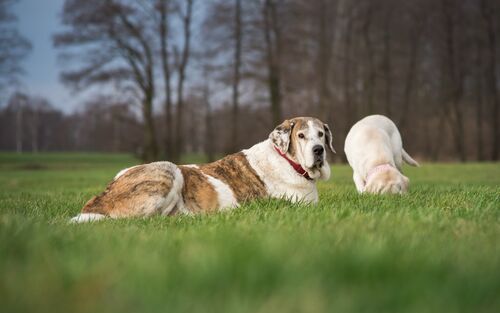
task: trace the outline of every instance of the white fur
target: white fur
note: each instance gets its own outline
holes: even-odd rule
[[[171,171],[174,175],[172,187],[167,196],[162,199],[161,204],[158,205],[158,209],[160,210],[162,215],[168,215],[176,206],[180,213],[189,213],[184,204],[182,196],[182,190],[184,183],[184,179],[182,173],[176,164],[168,162],[161,162],[166,164],[164,165],[169,167],[167,170]]]
[[[264,183],[270,196],[276,198],[285,198],[294,202],[299,201],[303,201],[315,203],[318,201],[318,192],[314,181],[307,180],[296,172],[285,159],[278,154],[275,150],[272,142],[269,139],[257,144],[250,148],[243,151],[252,168],[253,168]],[[328,164],[325,161],[325,166]]]
[[[306,141],[305,146],[303,150],[305,151],[304,156],[305,154],[304,163],[305,167],[310,168],[314,167],[314,161],[313,146],[319,145],[325,148],[324,141],[325,136],[319,138],[318,134],[320,131],[323,132],[323,129],[317,128],[313,122],[314,121],[308,121],[308,128],[306,136]],[[326,148],[324,153],[325,155]]]
[[[220,180],[206,174],[204,174],[207,178],[209,182],[214,188],[216,192],[218,197],[219,209],[224,210],[222,209],[227,209],[237,207],[238,203],[231,188]]]
[[[326,161],[325,134],[323,137],[319,137],[319,132],[324,132],[324,129],[315,126],[316,124],[312,121],[307,121],[308,126],[307,130],[303,132],[305,139],[298,139],[297,146],[298,148],[296,152],[295,156],[298,162],[308,173],[311,178],[316,179],[320,178],[324,180],[329,180],[331,172],[329,165]],[[313,147],[317,145],[321,145],[324,149],[323,156],[324,161],[324,165],[318,170],[314,165],[314,160]]]
[[[353,177],[356,187],[359,192],[363,192],[367,182],[367,176],[372,169],[382,164],[387,164],[400,171],[402,170],[403,155],[404,151],[400,134],[395,124],[387,117],[380,115],[373,115],[364,118],[355,124],[350,130],[346,138],[344,149],[349,163],[353,170]],[[410,158],[414,163],[418,165],[414,160]]]
[[[81,223],[97,221],[105,218],[106,216],[101,214],[95,213],[81,213],[76,216],[72,218],[71,217],[70,223]]]
[[[137,166],[131,166],[133,167],[126,168],[122,170],[115,175],[114,180],[118,179],[120,177],[124,174],[129,170],[136,167]]]
[[[141,212],[143,216],[150,216],[159,213],[167,216],[173,209],[177,207],[179,212],[182,213],[189,214],[189,211],[185,207],[181,193],[184,181],[181,171],[176,165],[170,162],[154,162],[149,166],[157,166],[168,172],[173,173],[173,178],[172,187],[166,197],[160,195],[148,197],[147,201],[141,206],[145,209]],[[105,218],[105,215],[94,213],[81,213],[69,220],[72,223],[80,223],[96,221]],[[120,171],[113,179],[117,179],[133,167],[131,167]],[[121,217],[111,215],[108,217],[114,218]]]

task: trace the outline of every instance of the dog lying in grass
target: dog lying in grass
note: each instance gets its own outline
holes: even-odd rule
[[[353,170],[353,180],[359,193],[367,193],[382,194],[386,193],[395,194],[405,193],[409,187],[409,179],[401,173],[403,160],[410,165],[415,166],[419,166],[417,162],[403,149],[401,136],[395,124],[387,117],[380,115],[373,115],[364,118],[355,124],[350,130],[345,141],[345,152],[349,163]]]
[[[80,214],[73,218],[72,222],[83,222],[101,219],[107,217],[115,218],[148,216],[156,214],[168,215],[212,212],[235,207],[246,201],[267,197],[288,199],[292,201],[318,202],[316,183],[318,179],[328,180],[330,176],[330,167],[326,160],[326,151],[328,147],[334,153],[331,131],[328,126],[316,118],[299,117],[284,121],[271,132],[268,139],[238,153],[233,154],[213,163],[198,165],[178,165],[168,162],[156,162],[132,167],[119,172],[103,193],[93,198],[86,203]]]

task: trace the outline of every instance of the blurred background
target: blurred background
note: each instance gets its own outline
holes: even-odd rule
[[[378,113],[392,118],[401,130],[406,150],[418,159],[432,161],[476,161],[499,160],[500,142],[500,0],[204,0],[0,0],[0,150],[35,153],[53,151],[118,152],[133,153],[144,161],[166,159],[178,162],[184,155],[197,154],[211,160],[218,156],[240,150],[266,138],[270,131],[286,118],[302,115],[318,117],[331,126],[338,155],[334,160],[343,161],[343,141],[350,127],[363,116]]]

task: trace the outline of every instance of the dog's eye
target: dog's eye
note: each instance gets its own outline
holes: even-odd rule
[[[298,136],[300,139],[304,139],[305,137],[303,133],[299,133]]]
[[[318,134],[318,135],[320,138],[323,137],[324,133],[320,131]]]

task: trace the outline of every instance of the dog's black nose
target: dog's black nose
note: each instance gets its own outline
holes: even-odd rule
[[[313,148],[313,151],[314,155],[318,156],[322,156],[324,151],[324,150],[323,146],[319,145],[315,145]]]

